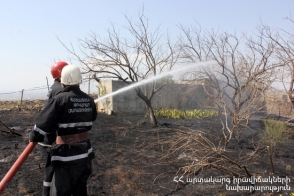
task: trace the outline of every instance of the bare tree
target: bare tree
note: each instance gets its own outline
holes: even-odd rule
[[[264,108],[263,102],[265,98],[265,93],[274,80],[275,73],[276,69],[282,65],[274,61],[274,55],[275,44],[265,36],[262,28],[253,38],[245,35],[239,36],[225,32],[207,31],[203,32],[197,28],[187,28],[180,26],[184,35],[181,40],[181,45],[183,53],[182,57],[187,60],[197,62],[211,60],[215,61],[215,65],[209,67],[203,68],[201,72],[193,73],[195,78],[201,78],[205,77],[209,79],[210,83],[210,88],[214,88],[214,93],[210,95],[214,97],[215,105],[218,109],[223,127],[222,131],[224,138],[225,146],[233,138],[239,142],[242,134],[248,124],[249,118],[258,111]]]
[[[108,29],[108,38],[102,39],[93,32],[86,40],[80,40],[84,56],[83,58],[78,56],[73,50],[72,52],[83,65],[84,72],[94,74],[96,79],[110,78],[120,80],[128,84],[138,82],[152,76],[158,75],[162,72],[172,68],[177,59],[176,47],[172,44],[167,35],[166,39],[160,32],[159,26],[154,31],[150,31],[148,20],[143,11],[139,13],[137,22],[126,16],[125,17],[128,25],[124,28],[126,31],[126,35],[121,36],[113,24],[111,29]],[[163,84],[159,85],[154,81],[147,85],[138,87],[134,89],[137,95],[144,101],[150,117],[150,123],[157,126],[157,121],[152,108],[152,98],[163,86]]]
[[[265,36],[272,40],[276,45],[275,55],[277,59],[278,59],[280,63],[285,65],[278,71],[280,71],[279,76],[280,80],[279,82],[283,85],[284,89],[292,103],[292,108],[294,105],[294,52],[294,33],[285,31],[285,30],[274,31],[269,27],[263,24],[260,28],[267,30],[264,32]],[[289,24],[294,26],[294,20],[291,18],[287,17],[286,19],[291,23]]]

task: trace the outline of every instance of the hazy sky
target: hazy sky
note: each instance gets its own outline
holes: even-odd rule
[[[34,87],[46,86],[46,76],[49,80],[49,84],[52,84],[53,80],[50,73],[50,67],[57,60],[61,60],[68,61],[73,58],[62,45],[58,40],[57,37],[69,47],[71,43],[75,48],[78,44],[77,40],[87,38],[92,31],[103,38],[107,29],[111,27],[109,23],[113,23],[118,29],[122,28],[126,23],[124,15],[135,18],[144,5],[145,14],[149,19],[149,24],[154,27],[159,25],[162,32],[170,32],[173,36],[179,33],[178,25],[194,25],[196,20],[202,27],[202,29],[220,29],[230,32],[242,32],[253,33],[255,29],[261,22],[268,25],[272,28],[293,31],[293,26],[284,18],[294,13],[294,0],[189,0],[96,0],[87,0],[83,1],[71,0],[64,0],[60,1],[54,0],[49,1],[31,0],[19,1],[13,0],[0,0],[0,64],[1,68],[0,87],[0,98],[2,93],[18,91],[22,89],[30,89]]]

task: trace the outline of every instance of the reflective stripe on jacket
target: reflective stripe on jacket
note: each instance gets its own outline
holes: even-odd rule
[[[48,134],[56,132],[58,136],[68,135],[81,133],[86,132],[91,130],[93,123],[97,116],[97,112],[95,103],[93,98],[89,96],[85,93],[77,86],[71,86],[66,88],[60,93],[51,99],[45,107],[35,119],[34,134],[38,135],[39,134],[44,136]],[[80,162],[87,161],[88,158],[94,158],[94,154],[89,140],[78,142],[73,144],[67,145],[68,144],[55,145],[51,151],[51,155],[52,165],[59,164],[77,164]]]

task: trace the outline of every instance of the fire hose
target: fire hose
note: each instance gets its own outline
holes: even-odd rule
[[[1,181],[0,184],[0,195],[3,192],[6,186],[17,172],[28,156],[32,151],[37,144],[37,142],[30,142],[19,157],[15,162],[13,165]]]

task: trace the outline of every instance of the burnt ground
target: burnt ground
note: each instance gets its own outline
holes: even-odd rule
[[[247,170],[255,177],[269,178],[278,177],[282,179],[290,178],[289,186],[291,190],[278,193],[267,190],[251,192],[245,191],[227,190],[228,183],[196,182],[188,181],[186,175],[179,181],[181,175],[179,168],[192,163],[192,159],[186,154],[184,149],[179,149],[173,159],[169,158],[163,159],[171,147],[179,138],[179,133],[186,134],[192,131],[199,131],[213,133],[220,133],[221,126],[217,118],[191,119],[180,119],[158,118],[159,125],[155,127],[148,124],[148,118],[142,115],[107,115],[99,113],[90,135],[96,157],[93,163],[93,174],[89,180],[88,191],[89,195],[99,195],[114,196],[119,195],[154,196],[217,195],[221,196],[230,195],[290,195],[294,195],[294,147],[293,142],[294,138],[292,133],[289,140],[278,147],[273,157],[275,173],[271,173],[272,169],[265,146],[260,145],[260,148],[253,159],[246,163]],[[15,132],[22,136],[12,133],[5,133],[8,129],[0,123],[0,178],[2,179],[17,158],[28,144],[28,134],[34,124],[33,120],[43,104],[34,102],[23,107],[21,111],[17,108],[11,109],[0,109],[0,120],[9,127],[14,127]],[[5,189],[2,195],[7,196],[27,195],[34,196],[40,196],[42,191],[42,180],[46,156],[35,148]],[[252,138],[258,140],[258,135],[263,129],[263,125],[258,115],[249,122],[250,127],[239,144],[232,142],[225,153],[231,153],[237,156],[242,153],[249,154],[255,150],[252,146]],[[213,167],[206,167],[194,173],[191,178],[235,179],[232,174]],[[275,185],[282,186],[280,182],[272,183],[262,182],[258,185],[271,187]],[[215,134],[211,140],[217,141],[219,135]],[[231,159],[237,161],[238,157]],[[292,127],[288,130],[292,132]]]

